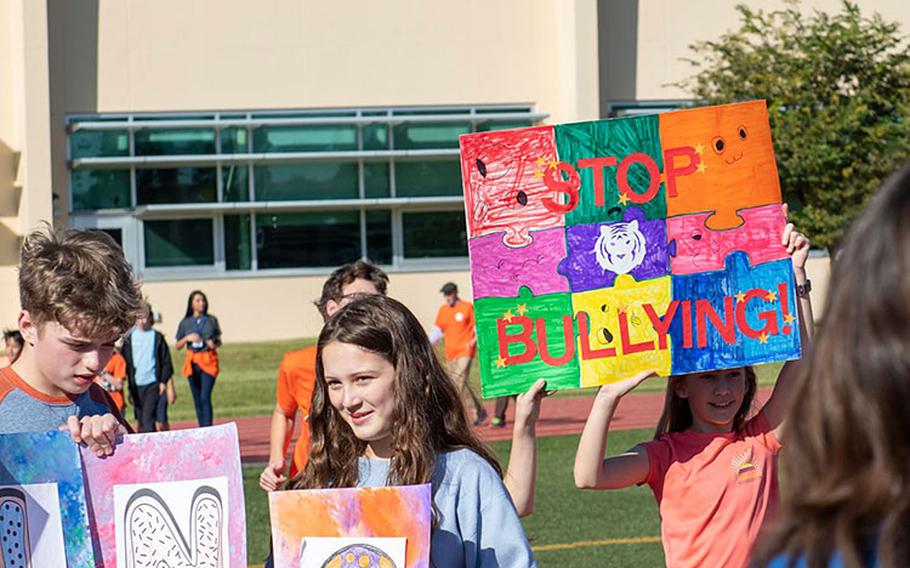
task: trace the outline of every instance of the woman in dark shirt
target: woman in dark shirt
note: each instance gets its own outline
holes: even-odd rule
[[[198,290],[190,293],[185,317],[181,320],[176,335],[177,341],[175,346],[178,350],[186,346],[187,354],[182,373],[187,377],[194,402],[199,427],[211,425],[213,420],[211,396],[215,380],[219,371],[217,349],[221,344],[221,331],[217,318],[208,314],[208,302],[204,293]]]

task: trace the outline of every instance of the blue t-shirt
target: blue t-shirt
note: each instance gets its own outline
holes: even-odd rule
[[[135,375],[135,382],[136,386],[141,387],[150,385],[156,382],[155,341],[155,330],[151,329],[145,330],[134,327],[131,333],[132,357]]]
[[[437,455],[432,482],[433,501],[438,515],[438,525],[431,533],[430,554],[431,566],[438,568],[454,567],[461,568],[513,568],[536,567],[537,565],[511,499],[502,481],[491,466],[479,455],[467,448]],[[359,487],[382,487],[387,485],[390,460],[372,460],[362,457],[359,461]]]

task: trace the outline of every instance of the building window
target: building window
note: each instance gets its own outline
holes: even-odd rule
[[[138,259],[131,259],[145,278],[165,277],[193,266],[206,275],[287,271],[321,271],[358,258],[369,258],[391,269],[468,266],[457,137],[466,133],[531,126],[546,118],[527,104],[453,107],[416,107],[264,112],[75,115],[67,118],[70,182],[70,219],[77,226],[95,226],[101,218],[105,224],[132,228],[122,234],[139,241],[123,248],[137,251]]]

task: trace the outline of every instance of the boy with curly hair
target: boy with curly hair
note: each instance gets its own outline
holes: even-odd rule
[[[115,342],[132,326],[143,305],[140,290],[120,247],[104,232],[67,229],[56,231],[44,227],[31,233],[24,240],[20,255],[19,278],[21,310],[18,317],[18,327],[25,341],[21,355],[12,366],[0,370],[0,433],[6,433],[68,429],[76,443],[84,443],[98,456],[111,455],[118,435],[131,431],[111,398],[94,380],[112,356]]]

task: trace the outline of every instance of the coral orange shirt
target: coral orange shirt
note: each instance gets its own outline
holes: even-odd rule
[[[287,352],[284,356],[279,368],[277,386],[277,404],[289,418],[294,416],[299,408],[302,417],[300,434],[295,445],[293,460],[290,469],[289,476],[293,477],[305,466],[308,456],[310,440],[310,433],[309,424],[306,419],[310,411],[312,395],[315,386],[316,374],[315,376],[317,346],[310,347],[299,350]]]
[[[454,306],[443,304],[439,309],[434,325],[443,331],[444,337],[446,359],[451,360],[461,357],[473,357],[477,345],[469,345],[475,337],[475,326],[473,304],[460,299]]]
[[[104,371],[123,381],[126,379],[126,362],[120,353],[115,352],[104,369]],[[116,403],[117,407],[121,412],[125,409],[126,405],[122,390],[118,391],[111,391],[108,393],[113,401]]]
[[[711,434],[688,431],[665,434],[658,439],[642,444],[648,455],[650,468],[647,480],[658,502],[665,559],[668,567],[691,567],[720,566],[738,568],[748,565],[752,548],[765,521],[775,516],[780,500],[777,468],[778,454],[782,446],[761,411],[757,416],[748,421],[740,432],[725,434]]]

